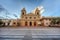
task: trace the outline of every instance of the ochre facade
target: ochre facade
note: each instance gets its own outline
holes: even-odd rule
[[[40,10],[37,8],[36,7],[35,13],[30,12],[32,13],[27,13],[25,8],[24,7],[21,11],[21,18],[14,21],[13,20],[13,24],[11,25],[16,26],[25,26],[29,27],[33,26],[31,27],[42,26],[48,26],[50,23],[49,19],[47,20],[43,19],[43,18],[40,13]]]
[[[21,21],[21,26],[38,26],[38,22],[40,21],[40,17],[39,12],[40,12],[37,8],[35,14],[31,13],[29,13],[27,14],[25,9],[24,7],[21,11],[22,15],[21,13],[21,19],[20,23]]]

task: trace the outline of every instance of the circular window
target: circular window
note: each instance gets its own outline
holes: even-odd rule
[[[32,18],[31,16],[30,19]]]

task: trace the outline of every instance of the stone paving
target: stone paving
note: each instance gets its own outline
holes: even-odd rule
[[[60,36],[60,28],[0,28],[0,39],[3,40],[59,40]]]

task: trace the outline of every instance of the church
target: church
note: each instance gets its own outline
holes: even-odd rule
[[[10,26],[14,26],[25,27],[26,26],[27,27],[31,27],[44,26],[49,26],[51,22],[51,18],[49,17],[42,17],[40,13],[40,11],[37,7],[33,14],[31,11],[31,13],[27,13],[26,9],[24,7],[21,11],[21,18],[19,19],[10,20]]]

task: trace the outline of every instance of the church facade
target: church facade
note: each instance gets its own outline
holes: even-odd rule
[[[32,13],[32,12],[27,14],[26,9],[24,7],[21,11],[21,18],[19,19],[13,20],[12,19],[10,23],[13,24],[10,26],[17,26],[26,27],[24,26],[28,27],[32,27],[43,26],[49,26],[51,22],[50,18],[46,18],[41,16],[40,11],[37,7],[34,13]]]

